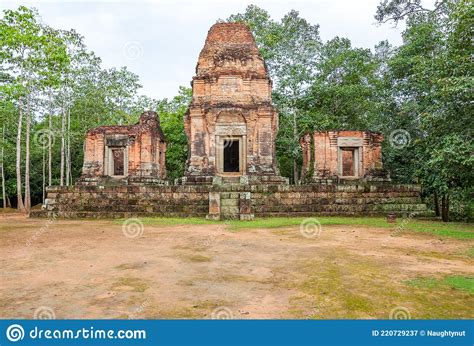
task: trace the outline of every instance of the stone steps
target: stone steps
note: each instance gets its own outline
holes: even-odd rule
[[[220,195],[220,218],[223,220],[236,220],[240,219],[240,194],[236,192],[221,192]]]
[[[415,212],[419,215],[427,214],[427,208],[420,198],[418,185],[373,184],[365,186],[354,185],[314,186],[283,186],[237,185],[215,186],[198,185],[194,186],[92,186],[52,187],[48,188],[48,197],[45,204],[46,211],[32,212],[32,218],[55,214],[62,217],[108,217],[132,217],[129,215],[152,216],[206,216],[212,220],[229,219],[251,220],[255,215],[260,216],[282,215],[286,216],[315,215],[385,215],[389,213],[403,215]]]
[[[222,184],[240,184],[240,176],[234,176],[236,177],[229,176],[231,177],[222,177]]]

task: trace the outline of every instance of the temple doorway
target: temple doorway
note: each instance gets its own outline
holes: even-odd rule
[[[341,148],[342,170],[342,176],[349,177],[354,177],[358,176],[358,167],[357,163],[358,153],[358,149],[356,148]]]
[[[238,139],[234,139],[232,140],[224,140],[223,159],[223,163],[224,173],[240,172],[240,144]]]
[[[122,148],[118,148],[116,149],[112,149],[113,165],[113,175],[116,176],[123,176],[125,172],[124,168],[124,149]]]

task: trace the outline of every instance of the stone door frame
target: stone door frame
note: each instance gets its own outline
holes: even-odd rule
[[[246,135],[231,135],[233,136],[225,135],[216,135],[215,141],[216,145],[216,161],[217,175],[222,176],[241,176],[246,174]],[[224,172],[224,141],[239,141],[239,172]]]
[[[361,153],[360,147],[349,147],[342,146],[338,147],[338,171],[339,177],[349,179],[354,178],[358,178],[362,175],[360,175],[361,159],[360,153]],[[353,151],[353,167],[354,175],[350,176],[343,175],[343,156],[342,151],[345,150],[349,150]]]
[[[105,172],[104,170],[104,175],[109,176],[115,178],[123,178],[127,176],[128,176],[128,159],[129,155],[128,150],[129,146],[125,146],[106,146],[105,149],[104,166]],[[115,149],[122,149],[124,154],[124,175],[114,175],[114,169],[113,150],[117,150]]]

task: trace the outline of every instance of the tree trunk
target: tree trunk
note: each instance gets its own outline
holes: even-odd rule
[[[50,104],[49,125],[49,132],[50,138],[48,148],[48,186],[52,186],[52,154],[53,138],[54,140],[52,125],[53,108],[53,104],[51,90],[50,93]]]
[[[30,138],[31,116],[30,99],[28,94],[26,101],[27,103],[26,126],[26,134],[25,145],[26,149],[25,162],[25,208],[28,213],[31,208],[31,204],[30,181]]]
[[[5,183],[4,164],[4,155],[5,135],[5,124],[3,125],[2,136],[2,143],[1,152],[0,165],[2,185],[2,190],[3,208],[6,209],[7,207],[7,201]]]
[[[20,95],[19,100],[19,113],[18,126],[16,146],[16,169],[17,191],[17,209],[22,212],[26,211],[23,203],[22,188],[21,162],[21,148],[22,126],[23,115],[22,106],[22,99]]]
[[[64,186],[65,160],[65,140],[64,136],[65,132],[65,116],[64,107],[62,107],[61,124],[61,143],[60,164],[60,186]]]
[[[449,222],[449,196],[450,195],[446,194],[442,196],[441,203],[441,211],[442,221],[445,222]]]
[[[66,151],[66,185],[68,186],[70,185],[71,167],[71,159],[70,154],[71,156],[70,149],[70,111],[68,108],[67,114],[67,118],[66,137],[66,144],[67,142]]]
[[[298,169],[297,158],[295,157],[293,157],[293,168],[294,184],[297,185],[299,184],[299,174]],[[296,116],[296,112],[293,111],[293,129],[294,143],[298,143],[299,141],[297,127]]]
[[[45,191],[46,187],[46,167],[45,152],[45,148],[43,145],[42,152],[42,203],[44,206],[45,199],[45,195],[46,195]]]
[[[436,193],[434,193],[433,197],[434,209],[435,215],[439,217],[440,215],[439,201],[438,194]]]

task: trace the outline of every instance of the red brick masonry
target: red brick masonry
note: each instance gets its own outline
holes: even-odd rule
[[[210,182],[214,176],[247,176],[252,180],[266,181],[270,178],[258,179],[262,176],[279,176],[275,153],[275,140],[278,128],[278,115],[271,99],[272,84],[265,65],[249,28],[244,23],[217,23],[211,27],[196,66],[196,74],[192,81],[193,99],[184,118],[185,131],[188,138],[189,157],[186,163],[186,177],[183,182],[191,183]],[[223,158],[223,148],[227,140],[239,140],[240,171],[227,175],[222,166]],[[279,182],[286,182],[281,177]]]
[[[177,216],[182,217],[226,214],[221,209],[221,201],[236,198],[238,202],[237,218],[241,215],[273,216],[346,215],[374,215],[390,213],[401,214],[414,212],[421,214],[426,214],[426,206],[420,202],[419,185],[398,185],[386,183],[371,183],[367,184],[311,185],[301,186],[277,185],[236,185],[231,187],[202,185],[192,186],[87,186],[61,187],[52,187],[48,189],[48,198],[46,210],[32,212],[32,216],[50,216],[54,214],[60,217],[118,218],[148,216]]]
[[[363,179],[370,180],[376,178],[383,180],[387,178],[385,173],[382,168],[382,159],[381,144],[383,140],[383,136],[381,133],[368,131],[329,131],[325,132],[315,132],[312,134],[306,134],[300,139],[300,143],[303,155],[302,176],[306,178],[306,181],[326,179]]]
[[[103,126],[89,130],[86,135],[84,159],[83,174],[80,180],[80,184],[99,184],[107,177],[123,178],[134,181],[158,181],[166,178],[166,164],[165,160],[166,148],[165,138],[159,124],[159,119],[156,113],[149,111],[142,114],[138,123],[134,125],[124,126]],[[116,174],[118,170],[114,170],[114,157],[117,154],[121,155],[120,161],[124,161],[121,174]]]

